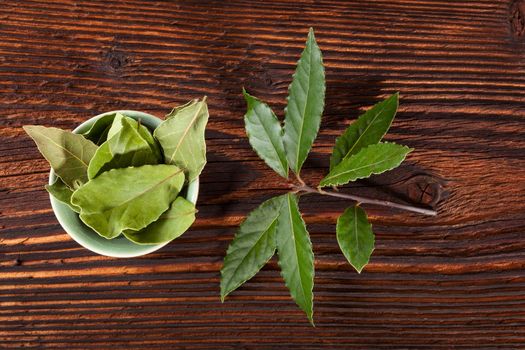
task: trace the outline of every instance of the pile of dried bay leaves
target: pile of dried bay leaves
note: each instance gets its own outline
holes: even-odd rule
[[[43,156],[47,159],[58,178],[56,182],[45,187],[56,199],[69,205],[71,209],[78,213],[83,222],[103,237],[112,239],[122,234],[128,239],[139,244],[157,244],[171,241],[185,232],[195,220],[195,206],[181,195],[184,186],[198,177],[206,162],[206,149],[204,133],[208,118],[206,97],[175,108],[157,128],[152,132],[139,121],[120,113],[107,114],[97,119],[86,133],[78,134],[52,127],[34,126],[25,126],[24,129],[35,142]]]

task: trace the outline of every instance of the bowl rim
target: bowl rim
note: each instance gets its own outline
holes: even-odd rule
[[[83,247],[97,254],[110,257],[123,258],[128,258],[146,255],[155,251],[169,244],[171,241],[165,243],[148,245],[142,245],[129,241],[133,245],[137,247],[137,251],[113,251],[110,249],[102,249],[98,246],[92,244],[89,239],[85,238],[83,234],[76,232],[75,227],[69,224],[62,213],[63,209],[73,212],[69,207],[49,194],[51,204],[53,212],[60,225],[73,240]],[[74,129],[72,133],[79,134],[86,130],[97,120],[108,114],[121,113],[125,115],[136,119],[142,117],[147,121],[159,125],[163,120],[153,115],[144,112],[132,110],[115,110],[102,113],[88,119],[83,122]],[[199,176],[186,186],[188,189],[186,199],[196,205],[200,186]],[[49,185],[53,184],[57,176],[52,168],[49,174]],[[93,230],[79,220],[81,224],[92,231]],[[94,230],[93,234],[98,235]]]

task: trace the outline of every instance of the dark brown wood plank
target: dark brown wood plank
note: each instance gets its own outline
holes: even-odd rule
[[[0,291],[0,348],[114,349],[119,348],[386,348],[523,348],[525,344],[525,200],[525,2],[521,0],[445,1],[441,0],[293,1],[110,1],[27,0],[14,2],[0,1]],[[219,271],[226,248],[240,220],[264,199],[288,188],[251,150],[244,136],[242,86],[282,111],[288,84],[309,26],[315,27],[327,70],[327,102],[320,134],[303,175],[312,185],[325,174],[333,140],[359,112],[396,90],[401,94],[400,112],[387,138],[417,148],[401,168],[347,188],[355,193],[434,206],[440,214],[432,218],[370,206],[371,217],[377,236],[377,249],[362,275],[354,273],[339,252],[334,236],[335,220],[345,206],[345,201],[314,197],[302,203],[316,253],[315,328],[310,327],[287,293],[273,259],[261,273],[236,292],[222,305],[219,300]],[[209,163],[202,176],[198,220],[190,232],[156,253],[136,259],[113,259],[92,254],[71,240],[54,218],[44,186],[49,168],[20,126],[37,123],[71,129],[90,116],[114,109],[136,109],[162,116],[174,105],[207,94],[211,113],[207,134]]]

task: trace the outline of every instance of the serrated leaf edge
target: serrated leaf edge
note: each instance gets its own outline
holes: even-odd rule
[[[235,235],[227,249],[226,256],[227,256],[232,252],[233,246],[232,248],[233,243],[239,234],[239,232],[243,224],[247,221],[253,216],[255,211],[268,201],[265,201],[259,206],[251,211],[240,225]],[[221,276],[221,292],[220,290],[221,298],[221,302],[224,302],[226,298],[230,293],[234,291],[253,277],[253,276],[241,282],[228,292],[225,294],[223,294],[222,285],[222,280],[224,276],[224,262],[220,272]],[[276,217],[257,241],[252,247],[256,246],[260,240],[268,231],[271,226],[276,224],[283,204],[281,199],[281,204],[277,210],[276,208]],[[258,272],[275,254],[276,249],[275,234],[274,237],[274,247],[273,252],[269,258],[262,264],[258,264],[257,268]],[[279,198],[280,197],[275,197],[271,199]],[[274,229],[277,230],[276,226]]]
[[[258,149],[251,143],[251,139],[252,135],[251,135],[246,127],[247,123],[246,124],[247,119],[248,109],[244,116],[245,130],[248,137],[248,140],[252,148],[256,153],[260,159],[264,161],[266,165],[276,172],[277,174],[286,179],[288,179],[289,175],[289,166],[286,155],[286,152],[284,148],[284,141],[283,144],[283,148],[285,157],[284,159],[286,163],[284,165],[276,150],[275,153],[282,168],[283,172],[278,171],[268,164],[266,160],[260,153]],[[248,96],[253,99],[254,99],[267,106],[270,110],[272,115],[279,124],[281,129],[279,135],[282,143],[283,130],[283,126],[281,122],[277,117],[270,106],[268,104],[254,96],[250,95],[243,87],[243,93],[244,97]],[[275,146],[271,140],[270,139],[270,143]],[[257,117],[260,122],[260,119],[257,115]],[[266,131],[266,129],[263,125],[264,130]]]
[[[306,224],[302,216],[302,214],[298,208],[298,210],[299,216],[304,226],[306,231],[312,259],[313,264],[312,275],[312,281],[315,280],[315,257],[313,252],[313,248],[309,233],[306,228]],[[314,295],[313,291],[314,283],[312,282],[311,297],[310,301],[311,303],[311,307],[310,314],[305,312],[310,323],[315,327],[313,319],[314,313]],[[284,276],[282,271],[280,259],[279,258],[278,263],[280,270],[280,274],[283,279],[288,290],[291,290]],[[292,194],[288,193],[286,196],[286,200],[288,201],[288,208],[290,208],[290,199]],[[295,244],[295,235],[293,235],[292,238],[294,241],[295,256],[297,257],[297,244]],[[304,293],[304,289],[303,284],[301,279],[301,293],[303,294],[303,298],[306,300]],[[291,212],[289,209],[288,211],[291,217]],[[298,207],[298,202],[296,198],[296,203]],[[298,262],[297,264],[299,267],[300,265]],[[293,228],[291,231],[293,232]],[[276,235],[277,238],[277,232]]]
[[[360,121],[365,119],[366,114],[368,110],[359,115],[357,119],[348,126],[345,130],[340,136],[336,138],[331,157],[330,158],[330,171],[334,168],[340,163],[351,156],[353,154],[350,154],[353,150],[355,146],[360,140],[362,137],[368,130],[373,123],[384,110],[387,106],[383,106],[383,108],[370,120],[365,129],[359,136],[352,147],[346,153],[337,164],[333,164],[332,161],[334,152],[337,146],[340,141],[345,139],[346,134],[349,130],[351,126]],[[390,99],[397,96],[396,101],[396,112],[394,112],[394,116],[391,120],[386,130],[379,141],[384,137],[390,128],[397,112],[399,105],[399,91],[387,98],[377,103],[386,103]],[[373,109],[375,105],[371,107]],[[366,146],[362,148],[369,147]]]
[[[323,59],[322,52],[316,41],[313,28],[310,27],[306,44],[307,44],[303,50],[303,53],[306,49],[311,39],[315,48],[319,49],[320,55],[320,66],[324,77],[325,73],[324,63]],[[292,81],[288,87],[288,95],[286,99],[287,104],[284,110],[285,117],[287,115],[287,113],[290,97],[290,91],[295,80],[297,73],[297,68],[302,60],[302,52],[300,57],[296,63],[296,69],[292,75]],[[303,164],[299,165],[299,151],[296,155],[296,160],[295,169],[291,167],[291,164],[288,164],[290,169],[297,175],[299,175],[301,169]],[[304,117],[301,124],[301,132],[299,138],[300,142],[304,128]],[[306,153],[308,155],[312,148],[315,141],[316,137],[315,137],[308,149]],[[324,110],[325,102],[325,98],[322,98],[322,110]],[[322,88],[324,96],[326,91],[326,82]],[[286,118],[285,118],[284,122],[283,133],[283,137],[286,127]],[[318,134],[320,127],[320,122],[316,128],[316,135]],[[310,47],[310,60],[311,62],[312,49]],[[285,148],[286,153],[286,145],[283,141]],[[309,84],[308,90],[310,90],[310,86]],[[311,64],[309,69],[311,70]],[[305,160],[308,158],[306,156]],[[322,113],[321,116],[322,119]]]
[[[361,152],[365,151],[367,148],[375,146],[379,144],[392,144],[400,146],[408,150],[400,161],[399,165],[393,168],[388,169],[381,171],[373,172],[368,176],[357,177],[354,181],[356,180],[370,177],[372,175],[377,175],[394,169],[400,165],[406,158],[408,154],[414,150],[414,149],[407,146],[397,144],[393,142],[378,142],[380,143],[370,145],[361,149],[360,151],[352,156],[357,156]],[[326,183],[327,180],[333,178],[340,176],[343,174],[354,171],[358,169],[364,168],[364,166],[359,168],[354,168],[344,172],[334,175],[330,176],[330,173],[334,171],[338,167],[336,166],[326,177],[321,180],[319,187],[324,187],[334,185],[341,185],[341,183]],[[372,164],[376,165],[381,163],[387,160],[383,160]],[[366,165],[370,167],[370,164]],[[338,166],[341,164],[339,162]],[[347,183],[351,181],[345,182]]]
[[[339,217],[336,224],[336,239],[341,252],[345,258],[354,269],[360,274],[361,274],[362,270],[368,265],[370,257],[369,258],[366,264],[365,264],[360,268],[359,268],[348,258],[344,252],[344,251],[339,239],[339,235],[337,232]],[[364,211],[364,212],[367,217],[367,221],[370,227],[370,229],[374,238],[374,246],[370,252],[370,256],[373,256],[372,255],[375,250],[375,235],[373,231],[373,225],[369,222],[368,217],[368,216],[365,210],[358,205],[360,204],[356,204],[355,206],[354,217],[356,236],[356,241],[358,241],[357,236],[357,209],[359,208]],[[339,216],[342,217],[348,209],[348,208]]]

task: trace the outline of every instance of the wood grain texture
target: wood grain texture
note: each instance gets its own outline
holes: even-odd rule
[[[437,348],[525,348],[525,1],[517,0],[444,1],[440,0],[295,1],[142,1],[0,0],[0,321],[0,348],[108,349],[205,348]],[[301,202],[312,237],[316,261],[314,329],[288,296],[274,259],[256,278],[231,295],[223,305],[219,300],[219,271],[226,248],[242,218],[261,201],[287,188],[250,149],[243,127],[244,103],[240,87],[269,102],[281,118],[290,78],[310,26],[315,27],[317,40],[324,54],[327,76],[327,101],[320,134],[311,157],[304,166],[304,178],[313,184],[325,175],[333,140],[359,112],[395,91],[401,91],[400,113],[386,139],[416,148],[401,168],[348,187],[357,194],[428,205],[440,210],[436,218],[370,207],[370,217],[375,229],[377,249],[361,276],[354,272],[337,249],[334,221],[348,203],[334,199],[311,197]],[[158,252],[139,259],[115,259],[97,256],[74,243],[55,220],[44,188],[49,168],[21,127],[27,123],[72,128],[90,116],[114,109],[135,109],[162,116],[174,106],[207,94],[211,116],[207,133],[209,163],[202,176],[198,220],[190,232]]]

